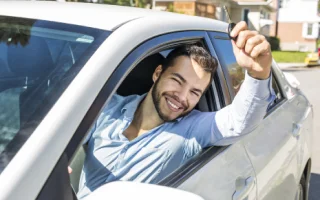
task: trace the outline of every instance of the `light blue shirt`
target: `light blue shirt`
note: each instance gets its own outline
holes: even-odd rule
[[[194,110],[186,116],[180,118],[174,122],[163,123],[163,124],[130,141],[123,134],[124,130],[130,125],[137,107],[145,95],[141,96],[135,95],[124,97],[115,94],[99,116],[91,133],[89,139],[87,153],[80,180],[78,198],[83,198],[102,185],[109,182],[119,180],[134,181],[150,183],[156,183],[179,167],[189,159],[197,154],[205,147],[216,145],[227,145],[233,143],[257,127],[265,115],[268,105],[273,101],[275,96],[272,87],[272,82],[271,77],[266,80],[257,80],[246,74],[245,79],[241,87],[232,104],[216,112],[202,112]]]

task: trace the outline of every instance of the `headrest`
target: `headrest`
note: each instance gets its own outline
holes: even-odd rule
[[[26,45],[21,45],[20,43],[16,44],[9,44],[7,54],[8,65],[12,72],[16,75],[20,76],[37,77],[45,75],[51,71],[55,67],[47,44],[43,38],[34,36],[30,36],[30,37]]]
[[[165,58],[159,53],[155,54],[154,54],[147,57],[138,64],[130,73],[125,79],[118,89],[117,92],[119,95],[126,96],[130,95],[135,94],[141,95],[148,92],[152,86],[153,84],[152,76],[157,66],[162,64]]]

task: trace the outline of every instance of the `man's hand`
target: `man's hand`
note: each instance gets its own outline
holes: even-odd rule
[[[247,69],[249,75],[254,78],[259,79],[267,79],[270,75],[272,61],[272,57],[270,45],[264,36],[255,31],[248,30],[247,25],[244,21],[240,21],[242,22],[237,23],[230,35],[233,37],[237,37],[236,41],[231,40],[235,56],[238,64],[243,68]]]

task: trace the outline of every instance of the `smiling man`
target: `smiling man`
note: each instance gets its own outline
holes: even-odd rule
[[[103,184],[117,180],[137,181],[151,183],[157,183],[192,157],[200,152],[202,148],[214,145],[226,145],[234,142],[257,127],[264,117],[268,106],[275,97],[271,85],[271,74],[270,76],[272,58],[269,44],[264,37],[253,31],[248,31],[246,23],[240,21],[233,30],[232,36],[238,36],[237,41],[232,43],[235,56],[239,65],[247,70],[245,79],[232,104],[216,112],[201,112],[194,109],[211,82],[217,66],[217,61],[202,47],[191,45],[178,47],[169,54],[163,64],[158,66],[153,75],[154,84],[148,93],[142,96],[134,95],[126,97],[114,95],[109,104],[105,107],[97,120],[93,129],[87,140],[88,144],[87,154],[80,180],[78,197],[83,198]]]

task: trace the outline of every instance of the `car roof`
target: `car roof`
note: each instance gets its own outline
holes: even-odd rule
[[[189,28],[191,30],[199,29],[199,24],[208,23],[212,26],[211,30],[216,31],[225,32],[226,23],[219,21],[206,18],[173,13],[169,12],[131,7],[89,3],[67,2],[30,1],[0,1],[0,16],[11,16],[25,18],[45,20],[78,25],[102,29],[111,31],[124,24],[137,19],[145,19],[150,18],[165,19],[167,20],[161,20],[161,25],[165,26],[168,20],[177,20],[177,23],[187,23]],[[211,25],[214,20],[214,26]],[[189,23],[191,19],[192,23]]]

